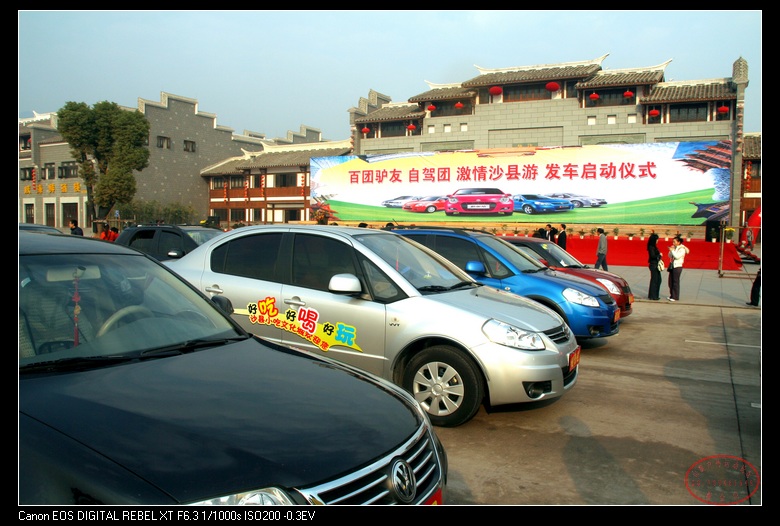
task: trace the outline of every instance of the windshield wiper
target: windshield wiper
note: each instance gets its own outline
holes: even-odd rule
[[[115,364],[136,359],[136,356],[118,355],[113,356],[102,356],[72,357],[42,362],[34,363],[23,366],[20,370],[27,372],[31,372],[43,370],[58,370],[86,369]]]
[[[211,339],[199,339],[189,340],[178,344],[161,347],[144,351],[140,354],[141,358],[169,356],[188,353],[199,349],[224,345],[233,342],[248,340],[248,336],[239,336],[238,337]]]
[[[532,269],[528,269],[521,271],[524,273],[535,273],[544,271],[549,269],[547,268],[549,267],[544,267],[540,268]]]
[[[471,287],[475,285],[475,283],[470,281],[462,281],[450,287],[446,290],[452,290],[465,287]]]

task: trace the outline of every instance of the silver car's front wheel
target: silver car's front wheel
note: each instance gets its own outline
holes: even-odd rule
[[[474,364],[459,351],[453,347],[442,345],[432,347],[421,352],[412,359],[404,373],[403,387],[410,392],[427,412],[431,421],[435,425],[445,427],[455,427],[468,421],[476,414],[484,396],[483,386],[479,372]]]

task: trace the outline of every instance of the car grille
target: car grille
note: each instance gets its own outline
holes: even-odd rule
[[[405,460],[413,470],[416,481],[416,493],[410,504],[422,504],[439,489],[443,477],[441,464],[428,424],[423,424],[415,435],[403,445],[383,458],[360,470],[340,478],[318,486],[299,489],[310,504],[342,505],[394,505],[403,503],[393,488],[392,468],[396,460]]]
[[[571,337],[571,333],[569,327],[565,323],[560,326],[543,332],[554,342],[558,344],[568,342]]]

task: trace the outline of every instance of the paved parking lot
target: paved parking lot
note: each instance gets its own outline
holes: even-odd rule
[[[641,267],[611,268],[628,279],[638,299],[633,314],[622,322],[619,335],[584,343],[578,384],[561,399],[548,403],[502,407],[488,412],[483,408],[471,422],[456,428],[436,428],[449,454],[450,470],[446,504],[535,505],[700,505],[717,504],[761,505],[761,437],[761,309],[745,306],[757,265],[745,267],[746,276],[719,277],[717,271],[684,270],[680,303],[646,300],[649,271]],[[728,472],[719,472],[723,458],[758,474],[746,482]]]

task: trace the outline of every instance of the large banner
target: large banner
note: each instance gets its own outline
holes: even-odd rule
[[[565,223],[684,224],[696,225],[728,217],[731,164],[731,141],[704,141],[636,144],[592,145],[577,147],[491,149],[449,152],[414,152],[383,155],[323,157],[311,159],[311,208],[327,210],[330,221],[392,221],[396,222],[477,221],[537,222],[552,220]],[[477,194],[488,189],[513,196],[513,207],[495,212],[491,205],[469,203],[480,199],[473,197],[453,198],[452,193],[474,188]],[[448,196],[453,205],[445,206]]]

